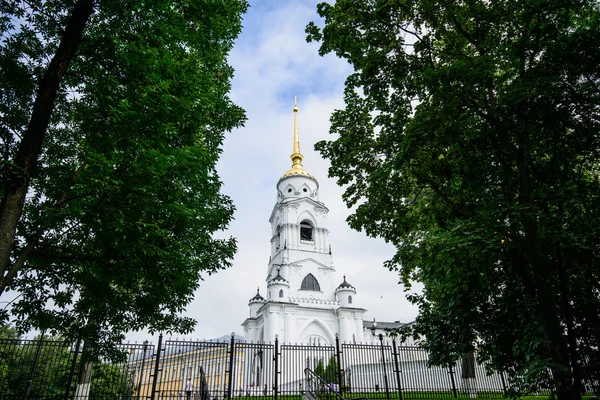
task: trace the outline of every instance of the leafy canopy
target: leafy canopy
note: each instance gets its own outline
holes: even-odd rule
[[[55,329],[66,338],[83,337],[107,343],[121,338],[122,332],[147,327],[152,331],[190,332],[196,322],[181,315],[202,278],[228,266],[237,246],[234,239],[217,239],[213,235],[227,227],[234,209],[231,200],[220,192],[221,183],[215,169],[225,132],[242,125],[246,114],[228,98],[233,70],[225,59],[241,29],[241,16],[248,6],[245,0],[209,1],[111,1],[74,0],[58,2],[1,2],[0,11],[1,42],[0,47],[0,130],[1,144],[0,197],[0,294],[8,289],[21,295],[11,309],[21,331],[37,327]]]
[[[600,298],[598,289],[600,186],[600,76],[599,71],[600,9],[595,1],[492,1],[474,0],[450,2],[427,0],[377,1],[339,0],[333,4],[321,3],[317,8],[325,26],[307,25],[308,40],[321,42],[320,55],[332,52],[350,62],[356,71],[346,79],[345,107],[331,116],[331,132],[337,138],[317,143],[316,148],[331,161],[330,174],[346,187],[343,199],[357,210],[347,219],[351,227],[394,244],[398,252],[385,266],[398,272],[407,288],[413,280],[424,283],[424,293],[408,295],[419,308],[415,334],[423,335],[436,363],[446,364],[477,347],[479,356],[510,375],[513,384],[539,381],[552,368],[552,382],[561,398],[577,398],[582,380],[597,377]]]

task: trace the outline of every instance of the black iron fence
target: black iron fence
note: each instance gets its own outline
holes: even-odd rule
[[[144,383],[141,376],[136,380],[135,369],[131,366],[138,360],[147,361],[147,368],[152,365],[151,358],[154,352],[154,346],[147,344],[121,344],[117,349],[123,356],[123,361],[119,362],[100,361],[93,363],[86,362],[83,352],[83,345],[79,343],[74,344],[58,340],[46,339],[42,338],[37,340],[15,339],[0,339],[0,399],[6,400],[22,399],[26,400],[43,399],[127,399],[136,398],[134,395]]]
[[[446,367],[428,366],[428,354],[424,349],[412,346],[398,346],[395,342],[374,344],[342,344],[336,340],[335,346],[269,343],[249,343],[232,339],[225,341],[200,341],[164,340],[161,335],[158,343],[122,344],[117,349],[122,356],[119,362],[102,360],[91,363],[86,360],[84,346],[51,339],[25,340],[0,339],[0,400],[11,399],[39,400],[44,399],[99,399],[221,400],[233,398],[261,400],[280,397],[291,400],[308,399],[319,384],[318,399],[332,399],[338,395],[347,399],[409,399],[482,397],[505,398],[508,389],[503,375],[478,363],[473,354],[467,355],[455,364]],[[537,387],[532,394],[551,394]],[[591,394],[599,388],[587,384],[586,388]]]

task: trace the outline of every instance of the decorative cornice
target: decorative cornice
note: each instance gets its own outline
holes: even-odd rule
[[[336,300],[321,299],[317,298],[295,297],[290,297],[289,301],[296,303],[305,304],[324,305],[328,305],[339,306],[340,302]]]

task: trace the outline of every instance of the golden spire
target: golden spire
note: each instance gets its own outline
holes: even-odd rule
[[[299,163],[302,167],[301,161],[302,162],[303,157],[300,151],[300,147],[298,133],[298,121],[297,117],[298,111],[297,102],[297,98],[298,97],[294,96],[294,105],[293,109],[294,115],[294,139],[293,152],[290,158],[291,158],[293,162],[293,166]]]
[[[290,157],[292,161],[292,168],[284,174],[281,179],[285,178],[289,176],[298,175],[304,175],[316,180],[316,179],[305,170],[302,164],[303,156],[300,152],[300,147],[298,129],[298,116],[297,98],[298,97],[294,96],[294,105],[293,109],[294,115],[294,135],[293,152]]]

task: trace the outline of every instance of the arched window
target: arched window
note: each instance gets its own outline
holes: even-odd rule
[[[284,294],[283,289],[280,289],[279,294],[279,298],[283,298],[284,296]]]
[[[350,294],[348,297],[348,304],[352,304],[352,297]]]
[[[281,231],[281,227],[279,224],[276,229],[276,249],[279,249],[280,247]]]
[[[317,280],[316,279],[313,275],[309,273],[303,280],[301,284],[301,290],[305,290],[320,291],[320,286]]]
[[[303,241],[313,241],[313,226],[311,222],[307,220],[303,220],[300,224],[300,239]]]

